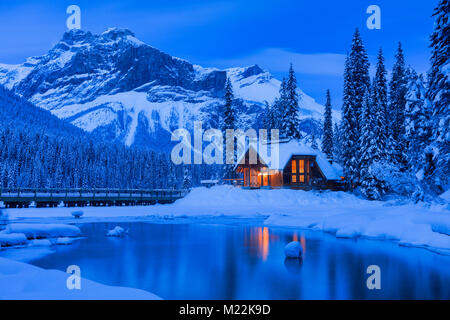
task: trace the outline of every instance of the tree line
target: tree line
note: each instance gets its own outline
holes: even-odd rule
[[[0,86],[0,188],[115,188],[126,189],[187,188],[200,184],[200,179],[210,178],[212,168],[205,166],[175,166],[167,154],[125,146],[120,144],[106,142],[54,116],[49,112],[35,106],[23,98]]]
[[[448,0],[441,0],[435,11],[436,23],[431,39],[431,69],[425,77],[406,65],[403,49],[399,42],[390,81],[388,82],[384,56],[382,49],[378,52],[375,77],[371,79],[369,73],[370,64],[360,33],[356,30],[353,37],[351,49],[346,59],[344,77],[344,90],[341,122],[331,130],[330,104],[328,95],[326,107],[322,148],[325,153],[343,165],[349,189],[358,190],[369,199],[380,199],[388,193],[400,193],[413,196],[417,200],[422,200],[428,195],[438,195],[449,188],[450,152],[449,82],[448,78],[449,48]]]

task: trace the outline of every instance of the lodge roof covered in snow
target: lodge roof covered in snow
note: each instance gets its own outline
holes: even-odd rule
[[[279,142],[263,145],[263,147],[267,147],[267,151],[257,153],[262,164],[273,170],[283,170],[293,156],[314,156],[319,167],[327,180],[340,180],[343,175],[343,169],[339,164],[335,163],[331,164],[327,159],[326,155],[320,151],[312,148],[304,143],[297,140],[292,140],[285,142]],[[245,152],[240,157],[236,166],[245,164],[246,155],[251,148],[256,151],[258,148],[257,143],[250,143]],[[276,149],[277,145],[279,150],[278,153],[279,154],[278,158],[271,156],[277,154]]]

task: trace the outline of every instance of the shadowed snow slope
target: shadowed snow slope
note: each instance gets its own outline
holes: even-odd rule
[[[0,257],[0,300],[14,300],[18,299],[35,300],[39,299],[62,300],[97,300],[101,299],[116,300],[122,299],[159,300],[159,297],[151,293],[141,290],[129,288],[107,286],[85,279],[81,279],[81,290],[69,290],[65,284],[70,274],[56,270],[46,270],[27,264]]]
[[[171,205],[160,205],[145,207],[120,207],[98,208],[88,207],[84,209],[85,214],[82,219],[77,219],[78,223],[94,218],[99,219],[125,217],[178,217],[223,216],[249,218],[257,216],[264,218],[267,225],[287,226],[320,230],[348,238],[367,237],[376,239],[397,241],[403,245],[423,246],[450,253],[450,212],[448,206],[431,206],[390,202],[367,201],[345,192],[317,192],[281,189],[282,190],[245,190],[228,186],[219,186],[210,189],[204,188],[193,189],[190,194]],[[11,209],[7,211],[11,219],[24,218],[64,218],[71,222],[70,208],[59,208],[51,209]]]

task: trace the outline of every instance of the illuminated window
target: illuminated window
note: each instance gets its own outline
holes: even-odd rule
[[[297,181],[297,176],[296,175],[292,175],[292,183],[296,183]]]
[[[305,176],[304,175],[300,175],[299,178],[300,181],[298,182],[304,183],[305,181]]]
[[[264,173],[263,176],[263,186],[267,186],[269,185],[268,180],[268,173]]]
[[[299,173],[304,173],[304,160],[299,160]]]
[[[297,164],[296,160],[292,160],[292,173],[297,173]]]

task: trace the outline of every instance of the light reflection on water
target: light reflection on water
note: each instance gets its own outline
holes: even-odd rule
[[[82,277],[110,285],[140,288],[154,293],[165,299],[450,299],[450,257],[436,254],[423,249],[400,247],[393,243],[362,240],[342,240],[323,233],[264,227],[196,224],[174,224],[120,223],[124,228],[129,229],[129,236],[120,239],[105,237],[107,231],[115,227],[116,223],[88,223],[80,226],[86,238],[70,246],[57,247],[56,252],[30,263],[48,269],[65,270],[69,264],[80,265]],[[366,283],[368,265],[380,265],[382,290],[367,290]],[[284,245],[293,240],[300,241],[304,250],[304,260],[284,259]]]

